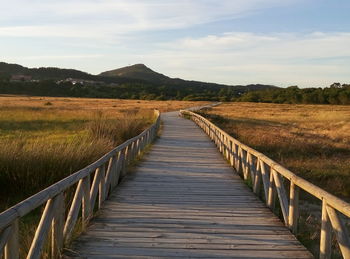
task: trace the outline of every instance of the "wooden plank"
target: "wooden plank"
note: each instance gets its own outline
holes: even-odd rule
[[[290,195],[289,212],[289,216],[288,223],[290,230],[291,228],[292,233],[296,235],[297,234],[297,230],[299,214],[299,187],[297,187],[291,180],[290,189]]]
[[[271,173],[273,173],[275,185],[276,185],[276,188],[278,195],[283,216],[285,224],[288,225],[288,210],[289,206],[287,197],[286,193],[282,180],[281,176],[274,170],[272,170]]]
[[[135,170],[124,177],[118,187],[105,202],[97,217],[93,219],[86,232],[75,241],[71,249],[82,257],[119,258],[137,257],[164,258],[180,257],[187,258],[235,258],[299,258],[312,258],[309,254],[284,225],[249,189],[237,175],[232,173],[232,169],[218,151],[215,145],[222,149],[225,156],[230,155],[239,167],[252,169],[247,161],[249,155],[241,150],[242,164],[238,165],[238,154],[232,155],[228,136],[220,133],[214,127],[210,131],[216,144],[190,121],[178,118],[174,112],[163,116],[164,123],[163,134],[152,147],[151,151]],[[198,120],[199,124],[205,128],[205,124]]]
[[[99,187],[100,183],[100,179],[103,177],[102,173],[101,168],[97,168],[95,171],[95,173],[91,188],[90,193],[90,209],[92,213],[93,211],[95,206],[95,202],[96,200]]]
[[[100,170],[101,170],[101,174],[99,184],[98,201],[98,209],[100,209],[101,208],[103,203],[106,198],[106,192],[105,171],[105,165],[103,165]]]
[[[336,210],[329,206],[327,206],[327,212],[332,225],[333,229],[336,234],[336,235],[338,242],[343,258],[349,259],[350,257],[350,237],[348,229],[346,225],[343,221],[339,215]]]
[[[271,251],[272,250],[261,248],[263,249],[220,249],[222,250],[214,249],[195,249],[191,248],[185,249],[168,248],[166,249],[158,248],[155,246],[151,248],[146,248],[140,247],[136,244],[130,247],[121,247],[117,249],[115,247],[111,247],[100,245],[88,246],[84,246],[84,252],[78,253],[80,257],[88,257],[97,256],[101,258],[106,258],[109,256],[115,258],[119,256],[123,257],[128,256],[151,256],[152,258],[156,258],[160,256],[167,258],[265,258],[288,258],[292,259],[305,258],[314,258],[309,255],[306,257],[306,251],[280,250],[276,249]]]
[[[269,178],[269,173],[266,168],[266,164],[261,160],[260,161],[260,166],[262,179],[264,190],[264,191],[265,196],[264,196],[266,203],[268,200],[269,184],[270,183]]]
[[[0,232],[0,255],[2,255],[4,250],[4,248],[7,242],[8,242],[8,237],[9,239],[12,229],[11,225],[10,227],[9,225],[7,228]]]
[[[267,205],[273,212],[275,208],[276,191],[276,187],[274,181],[274,177],[272,172],[270,172],[269,189],[268,194]]]
[[[10,226],[11,231],[7,239],[7,243],[5,247],[4,258],[7,259],[18,259],[19,257],[19,224],[18,219],[17,219],[13,221],[13,222]]]
[[[41,251],[44,243],[48,234],[48,232],[52,223],[52,220],[54,216],[55,211],[59,202],[59,198],[56,197],[54,200],[50,199],[47,203],[46,205],[37,229],[34,236],[32,243],[27,256],[27,259],[31,259],[40,258]]]
[[[90,192],[90,175],[84,178],[83,177],[82,190],[83,188],[82,207],[82,221],[83,227],[84,229],[87,225],[92,215],[91,207]]]
[[[63,192],[56,197],[57,201],[56,202],[57,204],[55,208],[54,215],[52,222],[52,226],[51,251],[51,257],[54,258],[60,258],[64,242],[63,232],[64,230],[65,207],[64,201],[64,197]]]
[[[73,198],[72,202],[67,218],[64,228],[64,240],[67,241],[70,239],[72,231],[73,231],[75,224],[77,220],[80,209],[82,202],[82,195],[83,197],[82,190],[83,180],[80,180],[77,186],[75,194]]]
[[[322,214],[320,242],[320,259],[327,259],[331,258],[331,250],[332,232],[332,228],[330,220],[328,215],[327,208],[327,203],[324,199],[322,205]]]

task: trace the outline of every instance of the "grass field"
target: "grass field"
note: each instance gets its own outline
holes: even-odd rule
[[[176,110],[181,108],[195,106],[198,102],[162,101],[149,101],[102,99],[65,98],[10,96],[0,96],[0,211],[14,204],[93,162],[117,145],[138,134],[153,121],[153,109],[156,108],[162,111]]]
[[[209,117],[217,124],[231,135],[275,160],[295,173],[334,194],[349,201],[350,194],[350,106],[316,105],[265,104],[259,103],[227,103],[216,107],[208,112]]]
[[[257,103],[225,103],[205,112],[204,115],[235,138],[268,156],[300,176],[343,199],[350,201],[350,106],[269,104]],[[302,191],[298,238],[317,258],[319,249],[321,218],[321,202]],[[332,258],[341,258],[335,240],[332,241],[334,248]]]

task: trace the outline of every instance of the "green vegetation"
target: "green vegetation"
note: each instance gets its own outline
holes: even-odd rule
[[[271,88],[274,86],[262,85],[232,86],[171,78],[153,71],[144,65],[140,64],[127,67],[102,73],[96,76],[79,71],[70,69],[46,68],[30,69],[18,65],[2,63],[0,61],[0,94],[22,94],[36,96],[54,96],[77,97],[102,98],[138,99],[151,100],[175,100],[198,101],[198,100],[229,101],[240,96],[244,92]],[[28,76],[32,79],[18,78],[13,80],[12,76],[21,75]]]
[[[22,94],[34,96],[86,97],[91,98],[107,98],[155,100],[213,101],[229,101],[304,104],[341,104],[346,105],[350,104],[350,84],[333,83],[329,88],[310,88],[300,89],[296,86],[285,88],[279,88],[274,86],[257,84],[244,86],[238,85],[233,86],[211,83],[184,80],[176,78],[170,78],[154,71],[142,64],[135,65],[109,71],[96,75],[92,75],[78,70],[53,68],[37,68],[30,69],[14,64],[0,63],[0,94]]]
[[[296,86],[289,87],[285,89],[280,88],[272,89],[268,89],[260,91],[248,92],[242,95],[241,97],[234,99],[235,101],[250,102],[280,103],[293,104],[333,104],[350,105],[350,84],[346,84],[334,83],[330,87],[326,88],[310,88],[300,89]]]

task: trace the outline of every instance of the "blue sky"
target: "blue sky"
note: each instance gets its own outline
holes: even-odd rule
[[[282,86],[297,85],[304,87],[327,86],[334,82],[350,83],[350,1],[346,0],[181,0],[174,1],[166,0],[48,0],[14,0],[10,1],[0,0],[0,60],[32,67],[51,66],[80,69],[95,74],[107,70],[137,63],[143,63],[155,70],[172,77],[230,84],[266,83]]]

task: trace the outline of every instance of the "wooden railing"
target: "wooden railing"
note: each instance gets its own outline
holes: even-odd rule
[[[331,251],[332,231],[334,233],[342,255],[346,259],[350,259],[350,237],[346,222],[350,217],[350,204],[332,195],[320,188],[301,178],[261,153],[240,142],[222,130],[202,116],[193,112],[186,110],[181,110],[180,115],[188,117],[196,123],[214,142],[223,155],[243,178],[251,181],[253,190],[258,196],[262,191],[262,197],[265,201],[268,207],[274,211],[276,197],[278,197],[280,207],[285,225],[289,227],[292,232],[296,235],[299,215],[299,190],[301,189],[322,201],[322,218],[320,240],[320,259],[331,258]],[[289,188],[284,188],[288,182],[285,181],[289,181]],[[286,192],[289,189],[289,194]]]
[[[80,214],[83,229],[86,226],[93,215],[94,211],[98,210],[113,188],[117,186],[120,178],[125,175],[127,165],[142,152],[143,149],[155,139],[160,123],[160,115],[159,111],[154,111],[157,118],[155,123],[139,135],[128,140],[111,151],[92,164],[56,183],[5,211],[0,214],[0,259],[2,256],[6,259],[19,258],[20,245],[19,242],[19,219],[25,216],[35,209],[45,204],[38,227],[37,228],[28,253],[26,258],[40,258],[44,245],[49,246],[49,258],[59,258],[65,243],[69,242]],[[75,187],[74,197],[70,203],[65,205],[65,195],[71,187]],[[47,240],[49,232],[51,236],[51,240]]]

